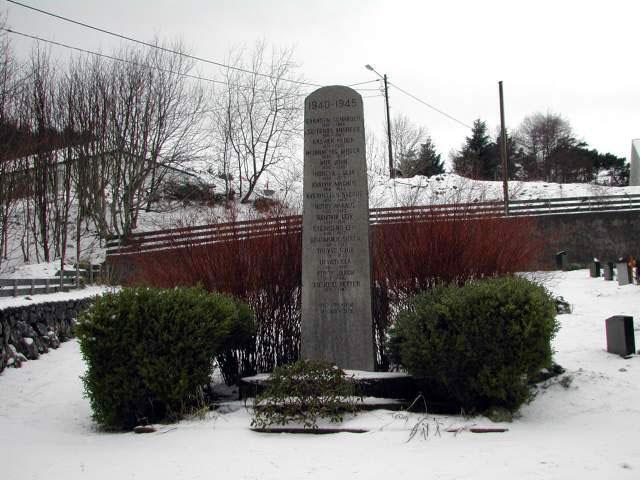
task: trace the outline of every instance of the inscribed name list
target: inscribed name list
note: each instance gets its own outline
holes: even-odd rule
[[[373,351],[371,307],[371,282],[369,246],[368,199],[362,97],[349,87],[323,87],[307,97],[305,104],[304,153],[303,265],[302,348],[303,357],[334,362],[343,368],[373,370]]]

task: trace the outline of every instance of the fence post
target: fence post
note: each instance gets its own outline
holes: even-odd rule
[[[16,297],[17,295],[17,290],[18,286],[17,283],[18,283],[16,279],[13,279],[13,296]]]
[[[45,293],[47,293],[47,295],[50,291],[50,280],[51,279],[47,278],[45,284]]]
[[[35,279],[32,278],[30,282],[30,294],[33,295],[34,293],[35,283]]]

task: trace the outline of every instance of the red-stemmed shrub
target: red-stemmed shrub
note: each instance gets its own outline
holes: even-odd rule
[[[293,362],[298,359],[300,348],[300,321],[301,233],[295,222],[278,223],[267,234],[248,237],[240,225],[229,233],[225,241],[206,245],[189,244],[179,248],[122,256],[119,261],[130,262],[133,275],[129,277],[128,283],[165,287],[201,285],[208,290],[228,293],[246,302],[254,311],[258,328],[256,338],[243,349],[225,352],[217,357],[226,381],[232,383],[237,382],[238,376],[252,374],[258,371],[270,371],[276,366]],[[176,235],[176,243],[183,240]]]
[[[379,367],[384,369],[389,365],[384,350],[387,333],[397,313],[406,303],[409,298],[419,292],[428,290],[439,284],[451,284],[462,285],[471,279],[503,275],[526,270],[532,265],[541,249],[541,242],[534,234],[534,224],[531,218],[476,217],[462,206],[445,218],[440,216],[426,217],[422,216],[405,223],[379,224],[372,227],[373,295],[374,334],[376,341]]]
[[[235,382],[238,376],[273,370],[276,366],[290,363],[298,359],[300,350],[301,297],[301,256],[302,244],[299,217],[280,217],[283,221],[266,230],[246,235],[246,223],[238,226],[222,241],[205,245],[189,244],[173,249],[111,258],[112,263],[128,264],[129,275],[127,283],[169,287],[201,284],[208,290],[232,294],[248,304],[254,311],[258,328],[256,338],[246,348],[221,355],[221,365],[226,381]],[[412,295],[441,283],[462,285],[470,279],[502,275],[524,270],[533,265],[541,248],[541,241],[535,238],[533,220],[524,218],[476,217],[462,205],[447,216],[417,216],[401,223],[383,223],[371,227],[374,332],[378,369],[387,369],[389,365],[384,349],[387,333],[397,313]]]

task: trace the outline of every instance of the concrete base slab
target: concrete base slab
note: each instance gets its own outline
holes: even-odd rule
[[[373,372],[354,370],[345,370],[347,379],[357,385],[358,394],[364,397],[374,397],[378,399],[390,399],[397,400],[412,401],[419,395],[414,378],[408,374],[400,372]],[[254,376],[242,378],[240,384],[240,399],[252,398],[263,392],[269,382],[270,374],[259,374]],[[379,408],[388,408],[386,406]]]

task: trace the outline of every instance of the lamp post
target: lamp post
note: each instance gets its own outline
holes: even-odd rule
[[[506,140],[505,117],[504,112],[503,89],[503,82],[499,80],[499,94],[500,108],[501,130],[501,147],[500,151],[502,164],[503,182],[504,213],[508,216],[509,210],[508,174],[508,160]]]
[[[389,104],[387,74],[382,75],[375,70],[370,64],[366,64],[365,68],[375,73],[383,80],[384,84],[385,100],[386,110],[387,128],[388,144],[389,166],[389,170],[390,178],[395,178],[395,172],[393,163],[393,159],[391,137],[391,126],[389,110]]]

